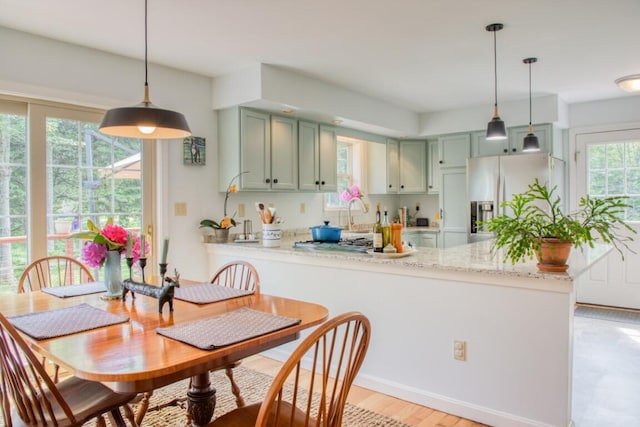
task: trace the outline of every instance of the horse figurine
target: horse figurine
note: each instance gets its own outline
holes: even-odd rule
[[[171,313],[173,310],[173,300],[175,287],[179,287],[179,273],[175,270],[176,278],[164,277],[165,284],[161,287],[135,281],[131,279],[125,279],[123,282],[123,288],[122,300],[125,301],[127,292],[131,290],[132,296],[135,300],[135,293],[137,293],[158,299],[158,308],[160,313],[162,313],[163,305],[168,302],[170,311]]]

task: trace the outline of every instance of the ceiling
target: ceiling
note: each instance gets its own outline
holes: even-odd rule
[[[538,58],[532,69],[532,96],[555,94],[568,103],[629,96],[614,84],[615,79],[624,75],[640,73],[640,57],[638,53],[640,0],[252,0],[149,0],[149,61],[213,77],[238,71],[262,63],[275,65],[356,91],[417,112],[443,111],[486,104],[489,116],[493,98],[493,34],[485,30],[486,25],[496,22],[504,23],[504,30],[497,32],[498,101],[526,99],[528,95],[528,70],[522,59],[533,56]],[[144,0],[0,0],[0,25],[6,27],[134,58],[144,58]]]

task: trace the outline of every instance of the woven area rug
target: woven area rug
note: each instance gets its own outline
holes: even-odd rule
[[[636,324],[640,324],[640,312],[614,309],[608,309],[586,306],[578,306],[575,310],[574,315],[580,317],[594,318],[596,319],[620,322]]]
[[[177,397],[185,396],[188,385],[188,379],[183,381],[155,390],[150,402],[149,410],[143,420],[142,427],[166,427],[185,426],[186,420],[183,409],[175,406],[165,407],[159,410],[152,409]],[[250,404],[261,401],[272,381],[272,377],[268,375],[240,366],[234,369],[234,377],[239,385],[246,404]],[[343,420],[343,427],[410,427],[408,425],[390,418],[350,404],[346,404]],[[214,417],[218,417],[236,407],[235,400],[230,388],[229,381],[223,371],[217,371],[211,374],[211,382],[217,388],[216,400],[216,407]],[[96,422],[90,422],[85,426],[94,426]]]

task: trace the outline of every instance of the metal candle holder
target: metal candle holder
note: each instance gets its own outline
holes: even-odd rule
[[[144,271],[145,266],[146,268],[147,258],[145,257],[141,257],[138,262],[140,266],[141,270],[142,283],[147,283],[145,282]],[[134,263],[134,261],[133,257],[126,257],[126,262],[129,269],[129,279],[132,280],[132,267]],[[164,275],[161,269],[161,274],[163,277],[163,282],[164,280]],[[165,273],[166,271],[166,264],[165,266]]]

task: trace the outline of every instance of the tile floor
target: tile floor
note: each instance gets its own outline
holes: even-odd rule
[[[636,324],[579,317],[574,317],[574,364],[572,417],[576,427],[621,427],[640,426],[640,325]]]

